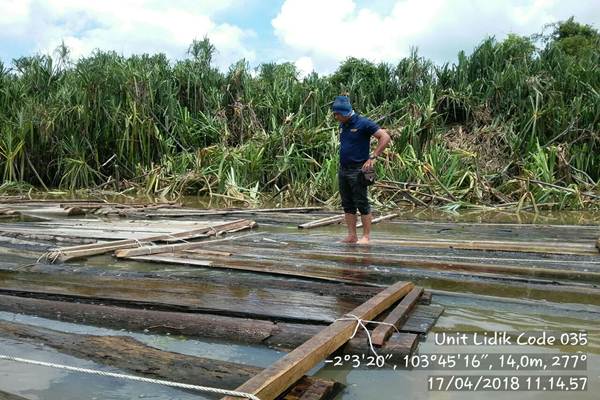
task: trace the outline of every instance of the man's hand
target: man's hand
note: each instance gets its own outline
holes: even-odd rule
[[[377,147],[372,155],[377,156],[381,155],[392,139],[385,129],[380,129],[372,135],[378,142]],[[375,160],[371,159],[364,164],[362,169],[364,170],[368,167],[373,168],[374,161]]]
[[[375,159],[368,159],[363,165],[361,169],[363,170],[361,171],[368,171],[373,169],[374,167]]]

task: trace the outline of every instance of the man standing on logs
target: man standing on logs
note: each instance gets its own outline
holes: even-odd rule
[[[341,241],[345,243],[351,243],[368,244],[370,240],[371,224],[371,212],[367,192],[370,177],[374,177],[374,165],[377,158],[387,146],[391,140],[389,134],[373,121],[354,112],[348,96],[337,96],[332,105],[332,111],[336,119],[340,124],[340,164],[338,176],[339,182],[339,190],[345,215],[345,220],[348,231],[347,237]],[[363,237],[359,240],[357,236],[357,210],[360,211],[363,228]],[[378,143],[374,152],[370,155],[370,145],[371,137],[375,137]]]

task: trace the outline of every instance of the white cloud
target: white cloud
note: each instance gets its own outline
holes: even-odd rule
[[[28,19],[31,1],[29,0],[2,0],[0,3],[0,26],[6,29],[18,29]]]
[[[246,48],[244,41],[254,35],[254,33],[226,23],[217,23],[210,17],[215,13],[236,4],[237,0],[182,1],[174,2],[151,0],[114,0],[92,1],[68,0],[35,0],[27,2],[13,1],[19,6],[17,22],[4,21],[8,19],[15,21],[13,17],[0,19],[0,37],[10,35],[17,37],[21,36],[32,42],[36,51],[51,52],[63,41],[69,47],[74,58],[91,53],[94,49],[113,50],[126,54],[149,52],[163,52],[172,58],[182,58],[193,40],[208,36],[219,51],[215,60],[223,67],[242,57],[253,60],[255,56],[254,51]],[[11,4],[1,3],[8,0],[0,0],[0,12],[13,8]]]
[[[531,34],[540,31],[545,24],[562,20],[574,15],[578,21],[600,25],[600,9],[595,1],[566,2],[555,0],[511,0],[499,1],[477,0],[390,0],[386,11],[379,1],[377,10],[369,8],[369,2],[365,2],[366,6],[360,7],[354,0],[285,0],[278,14],[272,21],[274,32],[286,49],[289,57],[297,59],[301,57],[311,57],[319,71],[331,71],[344,59],[351,56],[362,57],[375,61],[396,61],[409,54],[411,47],[416,46],[421,54],[440,62],[453,61],[459,49],[469,51],[487,36],[505,37],[508,33]]]
[[[306,56],[304,56],[299,58],[295,61],[295,65],[299,72],[301,78],[306,76],[313,72],[314,70],[314,64],[311,58]]]

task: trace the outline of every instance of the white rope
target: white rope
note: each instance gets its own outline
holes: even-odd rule
[[[345,317],[339,318],[334,321],[356,321],[357,323],[353,333],[350,337],[349,340],[353,339],[357,333],[359,328],[362,327],[366,333],[369,345],[372,352],[376,357],[380,357],[375,349],[372,341],[371,334],[366,325],[367,324],[374,324],[385,325],[393,327],[396,331],[396,332],[400,333],[397,327],[393,324],[385,322],[378,321],[364,320],[353,314],[345,314]]]
[[[20,358],[0,354],[0,360],[10,361],[53,368],[102,376],[134,381],[156,384],[173,387],[223,395],[249,399],[252,400],[261,400],[253,394],[230,390],[194,385],[136,376],[89,369],[39,361]]]

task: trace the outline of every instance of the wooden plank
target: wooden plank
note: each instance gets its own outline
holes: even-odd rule
[[[9,208],[0,208],[0,215],[9,216],[16,216],[20,215],[20,212],[16,210]]]
[[[380,216],[376,218],[372,219],[371,224],[377,224],[383,221],[389,220],[394,218],[398,216],[398,214],[396,213],[393,213],[381,216]],[[357,223],[357,227],[359,227],[359,228],[363,226],[362,221],[360,221]]]
[[[274,208],[252,209],[214,210],[198,210],[194,209],[166,210],[160,210],[163,212],[153,212],[146,215],[150,217],[174,217],[207,216],[227,215],[244,214],[252,215],[253,214],[285,212],[297,212],[306,213],[324,209],[321,207],[299,207],[293,208]]]
[[[441,248],[472,250],[488,250],[518,252],[557,254],[590,255],[597,255],[598,251],[593,243],[588,244],[582,243],[555,243],[549,244],[541,241],[535,242],[515,242],[503,241],[481,240],[456,240],[434,239],[373,239],[372,243],[378,243],[391,244],[406,247]]]
[[[405,323],[400,329],[401,332],[407,332],[421,334],[426,334],[434,326],[438,319],[443,313],[444,307],[437,305],[417,305]]]
[[[278,264],[267,265],[263,262],[257,265],[253,265],[247,262],[231,263],[216,262],[205,259],[186,258],[177,253],[176,255],[168,256],[163,254],[143,256],[126,257],[126,259],[159,263],[164,263],[177,264],[189,266],[209,267],[219,269],[227,269],[256,272],[264,274],[313,279],[342,283],[373,285],[367,282],[362,278],[355,278],[341,271],[310,271],[305,268],[301,269],[283,268]],[[210,257],[206,254],[205,257]]]
[[[347,342],[356,325],[356,321],[348,320],[337,320],[290,353],[236,389],[239,391],[254,394],[262,400],[274,400],[296,382],[312,368]],[[409,282],[397,282],[355,309],[350,313],[361,319],[372,320],[413,289],[414,285]],[[229,400],[234,400],[230,397],[225,398]]]
[[[342,222],[344,215],[336,215],[334,216],[328,217],[312,221],[298,225],[299,230],[300,229],[309,229],[324,226]]]
[[[392,336],[389,338],[382,348],[383,352],[379,353],[388,354],[395,354],[409,355],[413,354],[416,350],[419,341],[418,338],[419,338],[417,334],[408,333],[402,332],[393,332]]]
[[[432,298],[432,292],[428,291],[424,291],[419,299],[419,304],[427,305],[431,304]]]
[[[185,253],[190,253],[200,255],[208,255],[224,257],[228,257],[232,256],[233,253],[229,252],[225,252],[212,250],[198,249],[187,249],[189,250],[184,250]]]
[[[387,325],[378,325],[373,331],[371,336],[373,344],[377,346],[382,346],[390,336],[394,330],[394,325],[398,330],[408,317],[423,291],[423,287],[415,287],[410,293],[405,296],[383,321],[384,323],[393,325],[393,326]]]
[[[336,389],[336,383],[331,381],[318,381],[305,384],[298,383],[284,396],[284,400],[322,400],[330,397]]]

